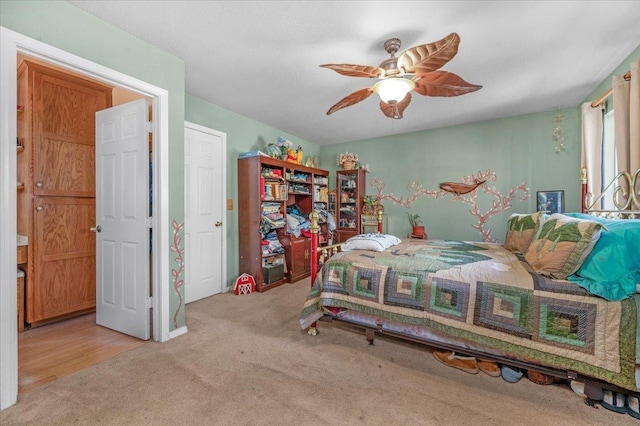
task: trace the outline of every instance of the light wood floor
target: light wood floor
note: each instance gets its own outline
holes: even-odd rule
[[[140,346],[146,342],[97,325],[95,321],[95,312],[75,318],[25,331],[18,334],[18,381],[19,393],[22,393],[107,359],[118,354]]]

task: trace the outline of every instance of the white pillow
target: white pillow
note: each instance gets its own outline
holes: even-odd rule
[[[400,239],[392,235],[373,233],[366,234],[362,234],[349,238],[346,243],[342,245],[342,251],[361,250],[368,250],[381,252],[388,248],[401,243]]]

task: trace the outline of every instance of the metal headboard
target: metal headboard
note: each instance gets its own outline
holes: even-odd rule
[[[589,192],[584,197],[585,213],[593,214],[602,217],[622,219],[640,219],[640,168],[633,173],[627,172],[621,172],[607,185],[599,196],[595,197]],[[604,199],[612,199],[615,209],[610,210],[598,209]]]

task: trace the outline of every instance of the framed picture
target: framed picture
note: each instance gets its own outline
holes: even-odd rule
[[[556,191],[537,191],[537,211],[541,211],[549,214],[558,213],[564,213],[564,190],[558,190]]]

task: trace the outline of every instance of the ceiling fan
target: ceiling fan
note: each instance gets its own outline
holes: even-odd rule
[[[411,91],[426,96],[449,97],[462,95],[479,90],[482,86],[469,83],[454,73],[438,70],[457,54],[460,38],[457,33],[452,33],[436,42],[413,47],[395,56],[401,45],[400,39],[396,38],[389,39],[384,44],[384,48],[392,56],[377,66],[372,66],[348,64],[325,64],[319,66],[331,69],[340,74],[353,77],[380,78],[373,86],[353,92],[335,104],[327,112],[327,116],[343,108],[353,105],[366,99],[373,93],[377,93],[381,97],[380,108],[387,117],[398,119],[402,118],[404,111],[411,101]],[[411,79],[405,78],[404,75],[412,75]]]

